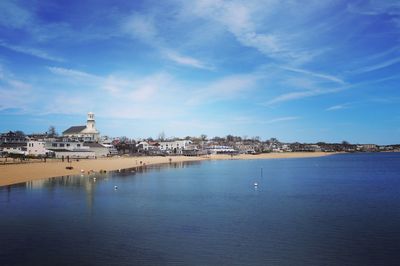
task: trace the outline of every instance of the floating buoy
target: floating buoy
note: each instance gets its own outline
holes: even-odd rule
[[[114,188],[116,191],[118,188],[118,186],[115,185]]]
[[[96,181],[96,177],[94,177],[93,180]]]
[[[256,182],[254,182],[254,186],[257,187],[258,185],[258,183]]]

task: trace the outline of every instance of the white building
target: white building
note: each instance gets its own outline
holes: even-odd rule
[[[161,151],[165,151],[177,154],[182,154],[182,151],[192,144],[192,141],[190,140],[176,140],[178,141],[173,141],[159,142],[159,148]]]
[[[142,150],[144,151],[148,151],[150,146],[148,142],[144,141],[140,141],[136,146]]]
[[[228,154],[237,153],[237,151],[231,147],[229,146],[213,145],[206,148],[209,153],[212,154]]]
[[[106,148],[108,149],[108,153],[110,156],[115,155],[119,154],[118,153],[118,150],[116,149],[114,145],[110,144],[101,143],[101,145],[102,145]]]
[[[63,132],[63,136],[71,139],[87,141],[97,141],[99,140],[100,132],[96,129],[95,124],[95,118],[94,113],[90,112],[89,112],[87,116],[87,122],[86,126],[73,126],[69,128]]]
[[[92,151],[95,153],[96,157],[105,157],[110,156],[110,149],[104,145],[103,145],[99,143],[93,143],[87,142],[89,143],[84,143],[84,147],[89,147],[90,151]]]
[[[48,155],[51,151],[50,152],[47,148],[46,150],[46,142],[44,141],[39,141],[29,140],[27,144],[27,154],[30,155],[37,156],[41,156]]]
[[[91,150],[88,146],[84,146],[84,142],[64,141],[56,141],[52,142],[47,142],[45,148],[53,152],[54,152],[56,158],[95,158],[96,156],[95,152]]]
[[[27,155],[27,149],[26,144],[22,143],[3,143],[1,146],[2,152],[10,154]]]

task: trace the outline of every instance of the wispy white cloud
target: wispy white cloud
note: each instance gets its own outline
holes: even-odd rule
[[[239,42],[246,46],[255,48],[268,55],[272,55],[276,53],[282,52],[280,41],[278,35],[257,32],[256,26],[252,18],[255,12],[254,6],[236,1],[224,2],[226,1],[195,1],[193,6],[193,4],[186,6],[187,11],[204,18],[213,20],[221,24],[236,37]]]
[[[335,76],[320,73],[306,70],[297,68],[289,67],[280,67],[283,69],[294,72],[304,74],[308,76],[310,76],[315,77],[320,79],[329,81],[334,82],[340,84],[345,84],[345,82],[341,79]]]
[[[197,59],[190,57],[181,55],[174,51],[168,50],[164,50],[163,55],[164,53],[165,57],[179,64],[201,69],[206,69],[211,70],[214,68],[213,67],[206,64]]]
[[[101,78],[98,76],[81,71],[73,69],[69,69],[60,67],[47,67],[49,71],[53,73],[54,74],[70,77],[76,79],[83,79],[87,81],[91,81],[95,80],[96,81],[100,81]]]
[[[159,39],[158,32],[155,26],[154,18],[151,16],[137,13],[133,13],[132,15],[127,18],[123,22],[121,26],[123,32],[127,34],[144,42],[149,43],[154,45],[158,45]]]
[[[135,13],[128,17],[122,24],[122,31],[132,37],[138,39],[147,44],[153,47],[158,50],[163,57],[176,63],[180,65],[192,67],[194,68],[210,70],[214,68],[196,58],[190,56],[184,55],[168,47],[165,43],[164,39],[160,35],[158,31],[156,26],[154,17],[150,15],[146,15]]]
[[[292,92],[283,94],[276,97],[266,102],[267,107],[268,106],[279,103],[295,100],[304,98],[314,96],[321,94],[321,92],[319,91],[302,91],[298,92]]]
[[[0,110],[11,109],[20,109],[25,110],[29,108],[31,103],[36,98],[33,90],[32,85],[26,82],[15,78],[12,73],[4,69],[4,67],[0,65]]]
[[[321,49],[316,47],[311,47],[304,42],[306,36],[299,35],[294,24],[290,27],[286,23],[278,22],[274,19],[276,13],[291,17],[291,21],[295,19],[300,15],[307,16],[307,12],[316,9],[323,9],[324,5],[320,3],[309,3],[307,11],[301,12],[301,3],[294,1],[287,1],[283,2],[275,1],[210,1],[201,0],[189,2],[179,1],[183,9],[182,13],[189,17],[188,14],[208,21],[212,21],[221,26],[227,31],[232,34],[241,45],[256,49],[261,53],[271,58],[297,65],[311,60],[326,51],[326,48]],[[310,38],[316,35],[314,32],[307,36]],[[289,20],[281,20],[286,22]]]
[[[349,105],[347,104],[339,104],[341,105],[336,105],[329,107],[326,109],[324,110],[329,111],[335,111],[344,109],[348,109],[349,107]]]
[[[53,56],[44,51],[28,47],[19,46],[15,45],[11,45],[7,43],[3,40],[0,40],[0,46],[8,49],[13,51],[25,54],[39,58],[51,61],[61,62],[66,61],[62,58]]]
[[[235,124],[245,124],[249,125],[249,124],[253,125],[264,124],[270,124],[288,121],[297,120],[302,118],[298,116],[286,116],[274,118],[268,119],[270,120],[265,120],[265,118],[257,117],[240,116],[234,117],[230,119],[226,119],[226,121],[229,121]]]
[[[251,73],[249,74],[240,74],[227,76],[211,82],[201,88],[194,91],[186,102],[186,104],[191,105],[198,105],[215,102],[223,100],[230,100],[238,97],[241,95],[246,94],[255,89],[257,82],[263,77],[257,73]]]
[[[276,123],[280,122],[296,120],[300,119],[300,117],[296,116],[289,116],[285,117],[282,117],[276,118],[269,120],[265,121],[266,124]]]
[[[72,89],[78,89],[74,92],[74,96],[81,100],[77,102],[75,110],[85,111],[88,107],[93,106],[92,110],[104,116],[127,119],[155,119],[170,118],[183,112],[175,103],[182,102],[184,95],[178,90],[174,80],[169,74],[162,72],[145,76],[139,76],[134,74],[126,75],[111,74],[102,76],[92,74],[78,70],[72,69],[66,69],[58,67],[48,67],[49,71],[64,78],[63,82],[70,85]],[[60,100],[66,96],[61,93],[56,96]],[[50,111],[54,105],[45,108]],[[80,103],[83,99],[86,105]]]
[[[264,103],[264,105],[269,106],[275,105],[281,103],[306,98],[313,97],[321,95],[336,93],[337,93],[350,87],[348,86],[346,87],[340,87],[332,89],[326,89],[322,90],[320,89],[314,90],[300,91],[285,93],[278,96]]]
[[[374,71],[389,67],[396,64],[400,63],[400,57],[396,57],[376,64],[364,67],[362,67],[352,72],[355,74],[365,73]]]
[[[78,83],[91,86],[97,89],[101,89],[110,96],[121,99],[129,99],[130,101],[141,102],[148,100],[157,93],[162,85],[168,83],[169,77],[167,74],[161,73],[133,79],[125,77],[117,76],[112,74],[104,76],[95,75],[83,71],[58,67],[48,67],[48,70],[54,74],[70,78],[68,82],[80,82]]]
[[[20,28],[30,23],[32,19],[31,13],[14,2],[12,1],[0,1],[0,10],[2,10],[0,13],[0,25],[1,25],[12,28]]]

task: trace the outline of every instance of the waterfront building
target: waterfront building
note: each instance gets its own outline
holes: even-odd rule
[[[3,143],[22,143],[26,144],[26,137],[22,132],[18,131],[12,132],[14,131],[8,131],[10,132],[0,134],[0,144]]]
[[[52,152],[50,150],[46,149],[46,142],[44,141],[29,140],[27,144],[27,153],[28,155],[37,156],[43,156],[48,155]]]
[[[51,151],[54,152],[55,158],[68,158],[66,157],[73,158],[95,158],[96,156],[95,152],[91,150],[88,146],[84,146],[84,142],[74,141],[65,141],[57,140],[59,141],[47,142],[46,142],[45,148]]]
[[[73,140],[88,141],[98,141],[100,136],[100,132],[96,129],[95,124],[95,117],[94,113],[90,112],[89,112],[87,116],[87,121],[86,126],[73,126],[69,128],[63,132],[63,137],[65,137]]]
[[[378,146],[375,144],[362,144],[358,146],[361,151],[371,152],[376,151],[378,150]]]
[[[104,145],[99,143],[93,142],[86,142],[88,143],[83,143],[84,148],[85,147],[88,147],[90,150],[94,152],[96,157],[106,157],[110,155],[111,154],[110,151],[111,147],[110,149]],[[111,146],[113,147],[112,144]]]
[[[230,146],[217,145],[213,145],[206,148],[209,154],[234,154],[238,152],[234,149],[234,148]]]
[[[149,150],[149,146],[150,146],[148,142],[146,141],[140,141],[137,145],[137,147],[138,149],[143,151],[147,151]]]
[[[27,148],[26,143],[3,143],[1,144],[0,145],[0,149],[2,152],[3,153],[8,154],[27,155]]]
[[[192,144],[192,141],[190,140],[175,140],[177,141],[173,141],[159,142],[159,149],[162,151],[170,152],[176,154],[182,154],[182,151],[186,149],[188,146]]]

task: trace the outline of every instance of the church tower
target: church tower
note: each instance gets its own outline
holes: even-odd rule
[[[94,113],[90,112],[87,115],[87,121],[86,126],[73,126],[63,132],[63,136],[71,139],[91,142],[92,141],[98,141],[100,137],[100,132],[96,130],[95,121],[95,117]]]
[[[94,113],[90,112],[87,115],[87,130],[92,131],[96,131],[95,126],[95,122]]]

